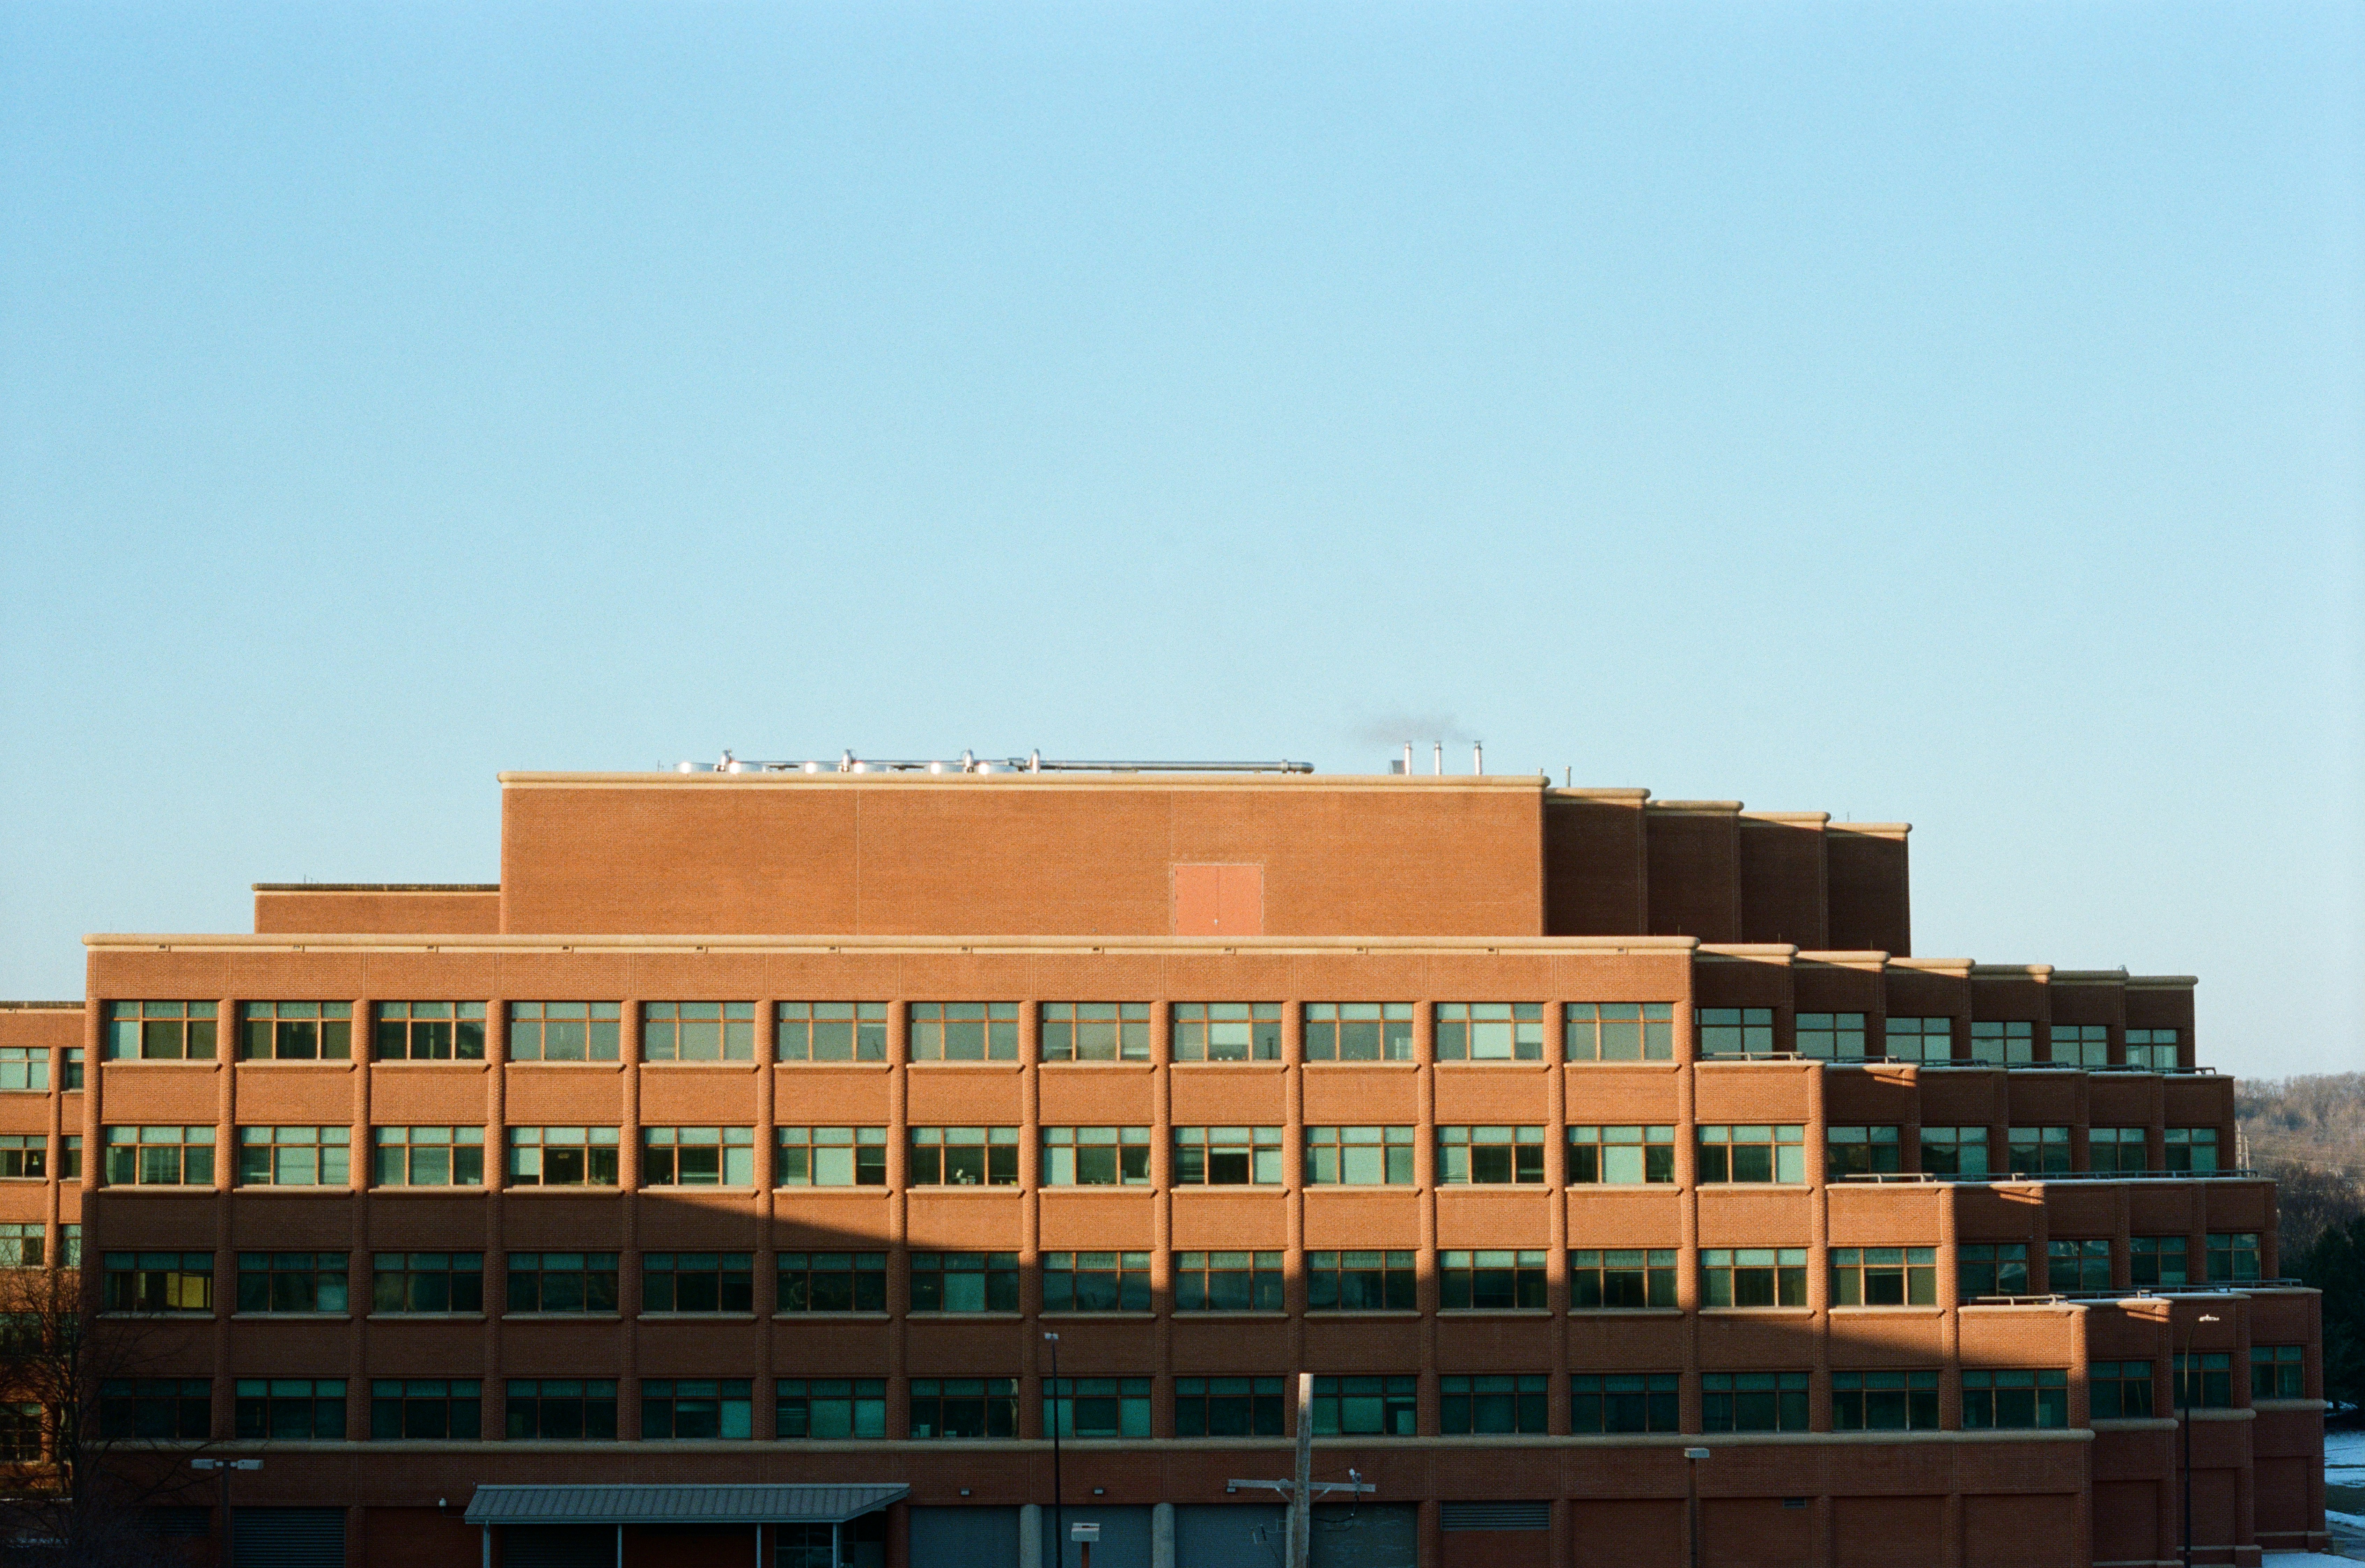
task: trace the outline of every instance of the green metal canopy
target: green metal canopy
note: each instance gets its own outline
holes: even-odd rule
[[[465,1521],[480,1525],[557,1525],[842,1523],[889,1506],[909,1495],[906,1484],[858,1485],[818,1484],[612,1485],[587,1484],[484,1485],[477,1488],[465,1511]]]

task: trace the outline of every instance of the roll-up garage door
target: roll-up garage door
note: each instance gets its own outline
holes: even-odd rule
[[[508,1526],[497,1530],[502,1568],[612,1568],[617,1560],[617,1532],[614,1526]]]
[[[910,1509],[910,1562],[913,1568],[1015,1568],[1019,1559],[1019,1509],[1003,1506],[915,1506]]]
[[[234,1568],[343,1568],[345,1558],[345,1510],[339,1508],[239,1507],[233,1510]]]

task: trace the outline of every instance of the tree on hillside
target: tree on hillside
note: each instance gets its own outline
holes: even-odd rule
[[[2355,1405],[2365,1404],[2365,1217],[2354,1217],[2344,1225],[2326,1228],[2309,1251],[2302,1270],[2302,1279],[2323,1293],[2322,1305],[2326,1398]]]

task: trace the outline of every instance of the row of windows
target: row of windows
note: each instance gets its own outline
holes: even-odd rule
[[[0,1047],[0,1092],[46,1092],[51,1088],[50,1050],[42,1047]],[[63,1075],[60,1087],[66,1092],[79,1092],[84,1088],[84,1050],[81,1047],[68,1047],[64,1054]]]
[[[1886,1059],[2002,1066],[2112,1066],[2109,1027],[2048,1025],[2041,1057],[2036,1024],[1916,1016],[1799,1012],[1793,1020],[1792,1049],[1804,1057],[1834,1060]],[[623,1004],[612,1002],[513,1002],[507,1004],[508,1058],[520,1061],[607,1061],[620,1058]],[[648,1002],[641,1004],[642,1058],[654,1061],[747,1061],[756,1056],[756,1002]],[[786,1061],[885,1061],[890,1004],[882,1002],[786,1002],[773,1004],[776,1059]],[[1044,1062],[1150,1060],[1150,1002],[1052,1002],[1037,1004],[1038,1057]],[[373,1005],[371,1055],[380,1060],[483,1059],[488,1038],[484,1002],[387,1002]],[[237,1047],[242,1059],[351,1059],[354,1004],[336,1002],[241,1002]],[[1309,1002],[1301,1005],[1306,1061],[1413,1061],[1415,1055],[1413,1002]],[[1673,1060],[1674,1002],[1570,1002],[1559,1005],[1566,1061]],[[1016,1060],[1019,1048],[1019,1002],[908,1002],[909,1058],[916,1061]],[[1432,1008],[1434,1055],[1437,1061],[1543,1060],[1543,1002],[1442,1002]],[[106,1054],[113,1058],[209,1059],[215,1056],[219,1002],[121,1000],[106,1003]],[[1175,1061],[1281,1060],[1282,1002],[1178,1002],[1171,1005]],[[1693,1019],[1701,1056],[1761,1058],[1777,1052],[1777,1009],[1696,1007]],[[2164,1071],[2178,1068],[2177,1029],[2125,1029],[2121,1065]]]

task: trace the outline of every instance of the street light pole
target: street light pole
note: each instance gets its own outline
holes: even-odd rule
[[[1054,1568],[1064,1568],[1065,1548],[1059,1418],[1059,1333],[1047,1331],[1043,1337],[1050,1347],[1051,1367],[1051,1397],[1046,1402],[1050,1419],[1054,1465]]]
[[[222,1541],[221,1561],[226,1568],[234,1562],[234,1537],[230,1498],[230,1474],[232,1470],[259,1471],[264,1462],[260,1459],[195,1459],[190,1462],[192,1469],[202,1471],[215,1471],[218,1474],[218,1490]]]
[[[2180,1382],[2181,1397],[2182,1541],[2181,1559],[2183,1568],[2191,1568],[2192,1558],[2191,1414],[2191,1378],[2198,1327],[2203,1324],[2216,1323],[2220,1320],[2213,1315],[2204,1315],[2196,1318],[2188,1330]]]
[[[1689,1568],[1700,1568],[1700,1536],[1697,1479],[1698,1462],[1710,1457],[1710,1450],[1695,1447],[1684,1449],[1687,1474],[1687,1555]]]

